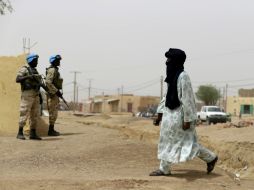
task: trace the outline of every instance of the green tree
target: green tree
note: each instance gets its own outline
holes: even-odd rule
[[[204,105],[215,105],[217,101],[218,101],[220,97],[220,93],[218,89],[215,86],[211,85],[202,85],[198,87],[198,92],[197,90],[196,95],[197,99],[202,101],[206,104]]]
[[[0,0],[0,15],[4,15],[6,12],[7,9],[10,13],[11,12],[13,11],[13,9],[9,0]]]

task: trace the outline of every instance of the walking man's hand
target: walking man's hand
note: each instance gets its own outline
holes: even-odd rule
[[[183,126],[183,130],[186,130],[190,128],[190,122],[184,122]]]

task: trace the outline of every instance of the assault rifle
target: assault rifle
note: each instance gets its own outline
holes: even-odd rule
[[[49,91],[49,90],[45,84],[45,83],[41,75],[40,75],[39,79],[40,77],[40,81],[38,81],[40,85],[46,92],[50,94]],[[61,99],[62,99],[62,100],[67,107],[69,110],[70,108],[68,104],[62,95],[62,93],[56,93],[57,96]]]
[[[47,86],[46,86],[44,81],[41,75],[40,76],[40,81],[38,81],[41,87],[48,93],[49,93],[49,90]],[[57,93],[56,95],[60,98],[61,98],[64,103],[67,107],[69,110],[70,108],[68,104],[64,98],[62,93]]]
[[[33,74],[30,67],[27,67],[29,74],[30,75],[32,76],[34,80],[36,80],[39,84],[39,86],[43,88],[48,94],[50,94],[49,91],[49,90],[44,81],[43,76],[44,75],[37,74]],[[62,95],[62,93],[58,93],[56,94],[61,100],[62,98],[62,100],[67,107],[69,110],[70,108],[68,104]]]

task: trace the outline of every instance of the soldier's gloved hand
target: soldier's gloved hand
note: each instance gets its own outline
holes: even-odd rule
[[[56,93],[56,94],[58,97],[62,97],[63,94],[58,90]]]
[[[31,75],[33,79],[38,80],[42,79],[41,78],[41,75],[37,74],[32,74],[34,75]]]

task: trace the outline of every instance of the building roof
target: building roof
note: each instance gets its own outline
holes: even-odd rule
[[[102,103],[104,101],[101,99],[94,99],[93,102],[96,103]]]
[[[107,102],[119,101],[119,99],[115,99],[117,98],[113,99],[108,99]]]

